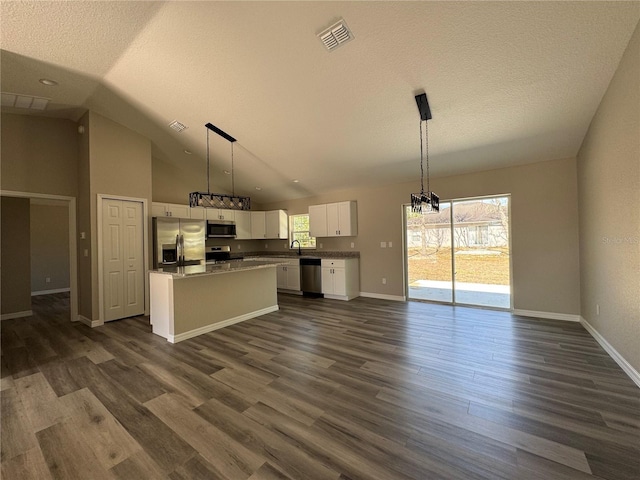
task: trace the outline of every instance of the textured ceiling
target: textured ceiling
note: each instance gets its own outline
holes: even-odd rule
[[[574,156],[640,17],[640,2],[108,2],[2,2],[2,91],[48,97],[53,100],[44,114],[74,119],[90,108],[151,138],[154,156],[183,168],[204,172],[206,122],[211,122],[239,139],[235,149],[236,189],[260,203],[316,194],[349,187],[419,180],[419,118],[413,95],[426,91],[433,115],[429,128],[431,176],[441,176]],[[316,35],[341,17],[347,22],[356,39],[330,53],[325,50]],[[229,145],[215,134],[212,138],[212,160],[215,171],[229,168]],[[180,135],[166,126],[176,119],[190,127]],[[42,77],[57,79],[59,87],[46,87],[37,82]]]

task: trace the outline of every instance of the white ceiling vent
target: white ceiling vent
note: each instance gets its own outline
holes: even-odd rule
[[[22,108],[36,110],[45,110],[50,99],[41,97],[36,97],[28,95],[1,92],[1,105],[5,107],[9,107]]]
[[[331,51],[346,43],[354,38],[353,34],[349,29],[345,21],[342,19],[333,25],[319,34],[318,36],[328,51]]]
[[[171,122],[169,125],[172,129],[179,133],[183,131],[188,128],[187,126],[176,120],[176,121]]]

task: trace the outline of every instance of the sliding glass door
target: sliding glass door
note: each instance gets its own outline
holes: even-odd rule
[[[453,202],[453,244],[455,276],[454,289],[455,303],[502,308],[511,308],[510,285],[509,211],[509,196],[456,201]]]
[[[405,249],[407,280],[407,297],[411,299],[502,308],[511,308],[511,297],[509,220],[509,196],[499,196],[441,202],[439,213],[416,214],[407,206],[405,212],[406,238]]]
[[[453,298],[452,252],[451,245],[451,202],[440,202],[440,213],[423,214],[412,212],[410,206],[405,206],[406,230],[406,245],[408,297],[414,299],[452,303]]]

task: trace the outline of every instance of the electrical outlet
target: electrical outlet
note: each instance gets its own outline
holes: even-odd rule
[[[350,246],[351,244],[351,248],[354,248],[355,247],[355,243],[353,242],[351,242]]]
[[[390,242],[392,241],[388,242],[388,247],[391,248],[392,248],[392,242]]]
[[[600,308],[599,304],[596,304],[596,315],[598,315],[599,317],[600,313]]]
[[[382,279],[382,284],[385,285],[386,285],[387,281],[387,280],[384,276]]]
[[[237,247],[238,250],[242,249],[241,248],[241,244],[238,244]]]
[[[84,249],[84,257],[88,257],[89,256],[89,252],[88,249]]]
[[[320,249],[324,248],[323,247],[323,243],[320,243],[319,246]]]
[[[265,248],[268,248],[268,244],[265,244]]]
[[[80,232],[80,239],[86,239],[86,233],[84,232]]]
[[[380,247],[382,248],[386,248],[387,246],[386,242],[380,242]]]
[[[50,277],[46,277],[45,279],[45,283],[49,283],[51,282],[51,278]]]

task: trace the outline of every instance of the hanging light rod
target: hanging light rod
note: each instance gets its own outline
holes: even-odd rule
[[[430,190],[429,159],[428,120],[432,119],[431,112],[427,98],[426,93],[415,95],[415,99],[420,115],[420,158],[421,180],[421,189],[420,193],[411,193],[411,205],[412,211],[418,213],[439,212],[439,196]],[[424,169],[423,160],[426,156],[426,164],[427,190],[425,193],[424,184]],[[423,136],[422,131],[423,121],[425,125],[425,138],[426,142],[423,142]]]
[[[235,143],[236,139],[212,124],[208,123],[204,125],[207,129],[207,192],[193,192],[189,194],[189,203],[191,207],[199,207],[241,210],[250,210],[250,197],[235,195],[234,168],[233,143]],[[210,193],[210,169],[209,146],[209,131],[212,131],[229,141],[231,145],[231,164],[232,194]]]
[[[212,131],[221,136],[230,142],[236,142],[237,140],[211,123],[206,123],[205,127]]]

